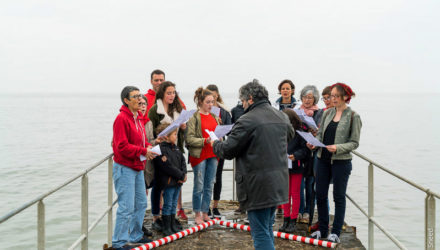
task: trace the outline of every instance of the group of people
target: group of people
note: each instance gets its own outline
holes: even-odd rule
[[[295,86],[291,80],[283,80],[278,87],[281,97],[272,105],[266,88],[255,79],[239,88],[240,104],[231,111],[226,108],[216,85],[197,88],[193,99],[198,108],[187,122],[171,129],[167,129],[187,107],[178,96],[175,83],[165,80],[165,72],[156,69],[150,76],[152,87],[144,96],[135,86],[126,86],[121,93],[122,105],[114,123],[112,144],[114,155],[113,177],[115,189],[118,196],[118,207],[112,243],[114,249],[130,249],[133,243],[149,243],[151,234],[143,225],[147,202],[147,194],[150,187],[151,209],[153,217],[153,229],[162,231],[165,236],[183,230],[176,216],[186,219],[181,200],[181,187],[187,180],[187,162],[191,165],[194,175],[192,202],[195,223],[199,224],[210,220],[212,216],[221,216],[218,206],[222,186],[221,177],[225,159],[236,159],[236,169],[235,178],[240,209],[247,211],[255,249],[275,249],[272,228],[277,207],[284,209],[284,222],[279,231],[294,232],[298,214],[306,215],[314,208],[314,194],[316,189],[319,225],[312,237],[319,239],[325,238],[338,243],[345,212],[345,192],[351,169],[351,151],[358,147],[361,124],[360,116],[346,105],[355,94],[348,85],[340,83],[327,87],[322,94],[327,110],[319,109],[316,105],[319,99],[318,89],[311,85],[304,87],[300,94],[301,106],[294,97]],[[331,233],[328,232],[328,191],[331,180],[334,185],[335,217]],[[294,131],[309,131],[328,147],[316,149]],[[225,138],[213,140],[207,131],[214,131],[217,125],[235,124]],[[308,116],[313,117],[318,128],[311,128],[301,121],[294,109],[299,107]],[[305,200],[301,198],[301,185],[306,190]],[[219,113],[212,113],[213,105],[220,109]],[[160,155],[152,146],[160,147]],[[183,154],[187,148],[188,158]]]

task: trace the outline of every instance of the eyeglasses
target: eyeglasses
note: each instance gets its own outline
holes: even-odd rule
[[[327,101],[331,100],[331,97],[322,97],[321,100],[323,101]]]
[[[302,98],[309,100],[314,100],[314,97],[312,96],[303,96]]]
[[[141,102],[140,105],[143,106],[147,106],[147,103],[143,102]]]
[[[340,98],[342,96],[338,95],[331,95],[331,98]]]
[[[135,98],[133,99],[140,98],[143,96],[141,94],[137,94],[137,95],[130,96],[130,98]]]

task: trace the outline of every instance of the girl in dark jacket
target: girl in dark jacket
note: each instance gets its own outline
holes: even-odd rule
[[[166,236],[180,231],[177,227],[175,220],[177,203],[181,187],[187,178],[186,173],[187,173],[185,159],[182,152],[176,145],[177,137],[177,128],[165,136],[165,141],[160,143],[161,156],[154,159],[153,162],[155,169],[155,176],[156,184],[163,192],[163,201],[164,199],[162,214],[162,223],[163,221],[162,231]],[[160,124],[157,129],[157,134],[163,131],[170,124]]]
[[[282,226],[278,231],[284,232],[291,233],[295,230],[296,222],[298,215],[300,204],[300,190],[302,178],[304,170],[304,160],[310,156],[310,152],[306,145],[306,142],[301,136],[297,135],[288,143],[288,150],[287,150],[289,161],[289,202],[283,205],[284,215],[284,222]],[[290,109],[285,109],[282,111],[286,113],[295,131],[303,131],[301,121],[296,112]]]

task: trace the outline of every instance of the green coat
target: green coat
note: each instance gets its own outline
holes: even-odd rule
[[[343,112],[340,120],[337,127],[335,137],[334,145],[336,145],[336,152],[332,154],[331,160],[343,160],[352,159],[351,151],[355,150],[359,146],[360,134],[362,124],[360,116],[349,107],[347,107]],[[318,140],[322,142],[325,131],[330,123],[336,115],[336,108],[330,108],[324,112],[321,120],[321,124],[316,137]],[[318,157],[321,158],[322,148],[318,148]]]
[[[204,145],[205,139],[203,136],[201,126],[201,119],[199,111],[198,111],[194,113],[194,114],[187,123],[186,138],[185,142],[189,150],[189,154],[193,157],[200,158],[200,156],[202,149]],[[216,120],[218,125],[219,123],[220,125],[220,121],[218,117],[211,113],[211,114]]]
[[[161,124],[161,120],[165,117],[165,115],[157,113],[157,103],[151,107],[151,108],[148,113],[148,116],[151,121],[153,125],[153,133],[155,138],[157,138],[156,128]],[[181,129],[179,129],[178,136],[178,147],[181,152],[184,152],[184,146],[183,148],[184,138],[184,131]]]

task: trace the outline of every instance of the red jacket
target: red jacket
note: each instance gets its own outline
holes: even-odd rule
[[[147,93],[146,92],[145,96],[147,99],[147,108],[146,113],[147,115],[149,111],[154,104],[155,102],[156,96],[156,92],[154,90],[150,89],[149,89]]]
[[[115,162],[138,171],[144,170],[145,162],[140,160],[141,155],[146,155],[147,149],[146,149],[150,144],[147,139],[144,126],[142,120],[142,116],[139,111],[136,120],[135,119],[132,112],[124,104],[120,109],[120,113],[116,118],[113,125],[113,141],[112,145],[114,154],[113,158]]]

